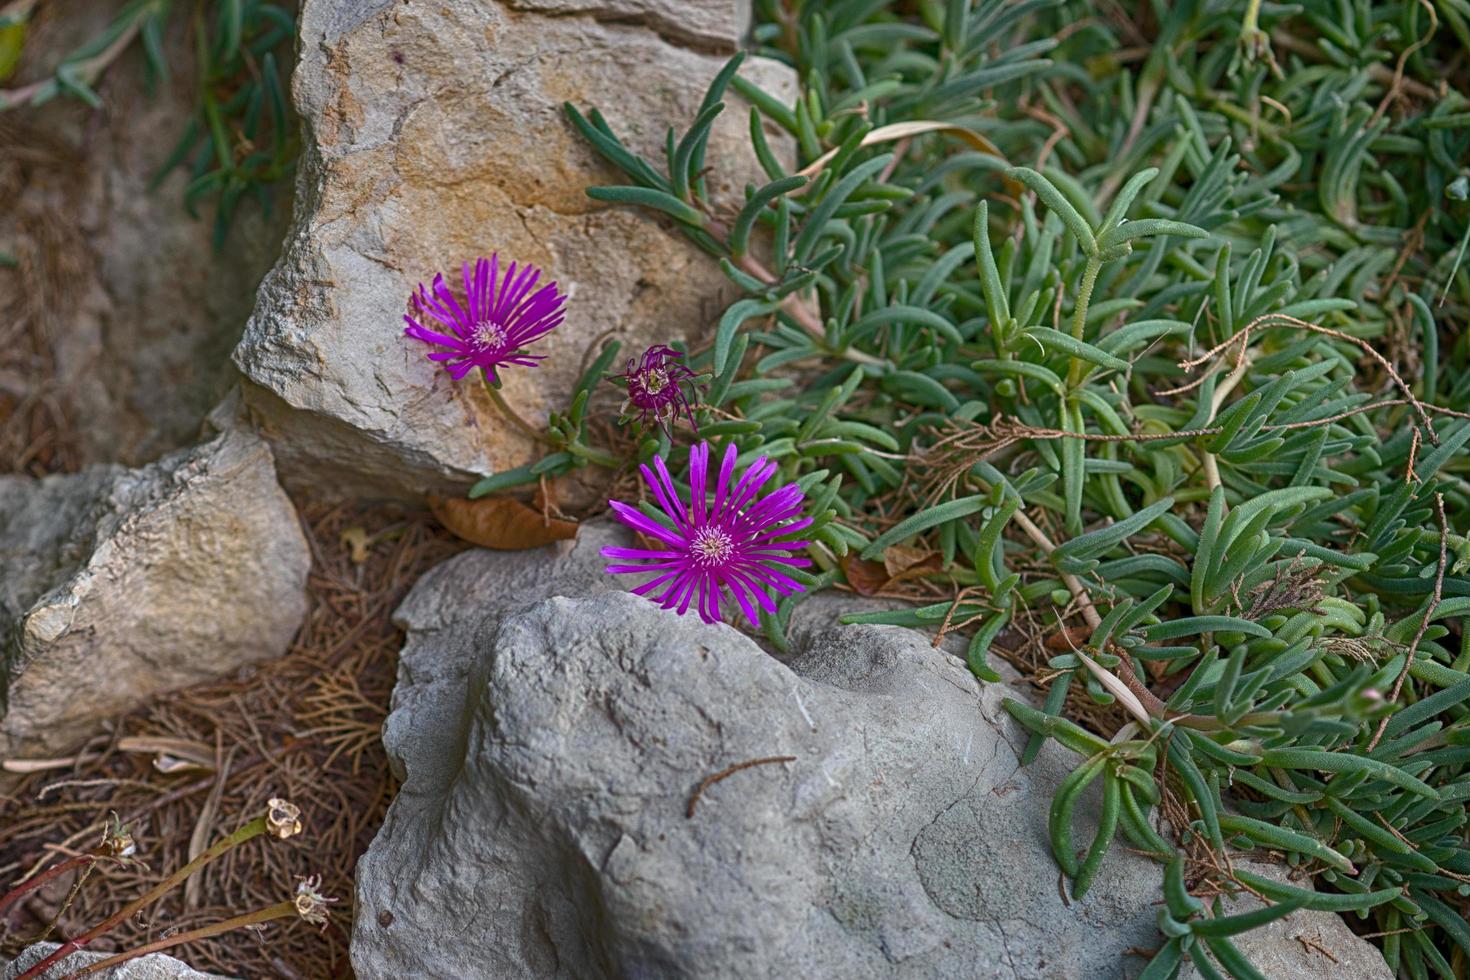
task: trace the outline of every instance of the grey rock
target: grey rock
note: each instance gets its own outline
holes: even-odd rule
[[[93,974],[96,980],[228,980],[219,975],[196,971],[182,961],[161,953],[156,953],[132,960],[106,971]],[[28,968],[55,951],[60,945],[55,943],[38,943],[27,948],[0,973],[0,980],[13,980]],[[47,971],[55,976],[61,976],[106,958],[113,954],[82,951],[73,954]]]
[[[536,423],[565,404],[589,345],[604,335],[624,341],[625,354],[707,329],[735,293],[714,262],[668,224],[633,209],[608,206],[586,197],[587,186],[624,182],[570,125],[562,104],[601,108],[613,128],[643,154],[661,160],[665,130],[691,122],[708,84],[734,50],[750,14],[749,0],[453,0],[430,4],[305,0],[301,15],[301,53],[292,93],[305,129],[294,222],[280,261],[262,284],[256,309],[234,354],[254,416],[274,442],[284,479],[357,493],[419,498],[426,488],[462,487],[467,479],[527,463],[537,449],[503,419],[473,378],[457,384],[425,358],[426,347],[401,336],[409,291],[441,270],[454,282],[462,262],[491,253],[537,264],[569,293],[567,322],[536,346],[547,358],[538,368],[505,371],[503,394],[521,415]],[[709,147],[711,195],[724,207],[742,202],[745,182],[762,178],[749,144],[747,108],[732,91]],[[789,68],[757,58],[742,72],[787,99],[795,83]]]
[[[1264,976],[1273,980],[1320,977],[1336,980],[1393,980],[1393,974],[1376,948],[1353,934],[1335,912],[1299,911],[1260,928],[1232,938],[1234,944]],[[1235,867],[1305,888],[1305,882],[1291,881],[1282,865],[1256,860],[1242,860],[1237,857],[1234,861]],[[1264,903],[1252,896],[1241,894],[1224,900],[1224,914],[1238,914],[1260,908]],[[1181,980],[1197,980],[1201,975],[1191,964],[1181,971]]]
[[[0,758],[21,753],[65,751],[92,732],[96,721],[131,708],[159,693],[231,674],[247,664],[282,655],[304,615],[309,549],[292,505],[277,483],[269,445],[248,431],[232,429],[205,443],[135,470],[105,463],[70,476],[0,478]]]
[[[1052,744],[1027,768],[1017,762],[1027,737],[1002,709],[1006,684],[980,686],[959,661],[911,630],[804,623],[794,658],[785,665],[736,629],[671,616],[603,574],[597,551],[618,534],[595,524],[557,552],[511,555],[472,551],[444,563],[422,579],[397,613],[409,633],[384,739],[392,766],[405,781],[380,833],[358,866],[353,962],[358,977],[828,977],[1081,978],[1135,976],[1144,962],[1126,950],[1157,946],[1161,868],[1116,845],[1086,899],[1065,903],[1045,832],[1048,799],[1075,760]],[[1312,918],[1308,930],[1365,977],[1388,977],[1380,957],[1333,916]],[[688,814],[701,780],[740,762],[782,756],[795,760],[751,766],[705,788]],[[1079,835],[1097,818],[1093,799],[1080,808]],[[1327,975],[1321,968],[1300,967],[1285,978]]]

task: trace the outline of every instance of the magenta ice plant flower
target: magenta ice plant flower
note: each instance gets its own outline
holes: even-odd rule
[[[813,524],[811,518],[801,516],[805,493],[793,482],[761,497],[758,493],[777,471],[777,464],[761,457],[735,479],[736,447],[728,447],[710,488],[710,448],[705,441],[690,450],[690,502],[681,500],[663,459],[655,456],[652,467],[639,467],[659,508],[673,521],[673,530],[626,503],[609,501],[618,520],[661,545],[653,549],[605,546],[602,555],[617,562],[606,569],[611,574],[652,573],[655,578],[631,590],[683,615],[692,607],[706,623],[721,622],[720,605],[724,591],[730,592],[752,625],[758,625],[757,606],[772,614],[777,610],[771,591],[787,595],[803,591],[802,585],[784,572],[783,567],[810,567],[811,561],[796,554],[809,543],[787,538]]]
[[[542,272],[534,265],[513,263],[501,270],[496,253],[487,258],[481,257],[463,267],[464,292],[463,303],[449,289],[442,274],[436,274],[430,291],[421,282],[410,298],[417,317],[405,314],[405,334],[434,348],[428,359],[441,363],[452,377],[459,380],[475,368],[481,368],[490,382],[498,382],[497,370],[506,364],[534,367],[544,356],[525,353],[525,348],[563,323],[565,298],[554,281],[536,289]]]
[[[672,424],[681,412],[697,430],[689,397],[684,389],[697,375],[680,361],[683,355],[670,347],[657,345],[647,349],[641,357],[628,360],[625,373],[619,376],[626,384],[627,396],[621,410],[624,418],[638,417],[645,424],[651,421],[671,435]]]

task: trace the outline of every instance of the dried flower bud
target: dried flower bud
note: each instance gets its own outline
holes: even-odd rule
[[[132,857],[136,852],[136,843],[128,826],[122,823],[115,813],[104,830],[102,846],[110,856],[116,859],[122,859]]]
[[[294,901],[296,911],[303,920],[317,925],[326,926],[329,911],[328,906],[337,902],[337,898],[323,896],[319,891],[322,878],[318,875],[299,878]]]
[[[300,818],[301,811],[297,806],[283,799],[273,798],[268,801],[267,828],[272,835],[283,840],[299,834],[303,830]]]

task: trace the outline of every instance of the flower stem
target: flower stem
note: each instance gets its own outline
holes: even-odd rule
[[[48,956],[19,975],[15,980],[33,980],[42,976],[53,965],[106,933],[142,909],[154,903],[189,877],[233,848],[265,832],[268,826],[266,816],[261,815],[210,847],[196,858],[169,876],[152,889],[88,931],[64,944]]]
[[[1090,672],[1100,679],[1108,678],[1132,692],[1136,705],[1129,708],[1142,723],[1147,724],[1154,718],[1162,718],[1165,712],[1165,703],[1147,689],[1137,677],[1126,655],[1119,658],[1119,676],[1114,675],[1080,650],[1074,648],[1073,652]],[[1094,631],[1100,627],[1102,619],[1095,606],[1086,587],[1076,575],[1062,571],[1061,578],[1078,605],[1089,630]],[[1013,517],[1017,524],[1047,557],[1053,553],[1057,546],[1041,528],[1025,514],[1024,510],[1018,510]]]
[[[237,929],[295,915],[297,911],[294,903],[289,900],[207,926],[170,936],[98,961],[66,975],[62,980],[77,980],[81,977],[106,970],[132,959],[164,950],[189,942],[207,938]]]
[[[56,877],[72,869],[92,864],[97,860],[98,854],[89,853],[72,857],[60,862],[24,881],[0,897],[0,922],[17,902],[28,893],[37,889]]]
[[[551,445],[550,441],[544,433],[533,427],[511,408],[497,388],[492,385],[488,377],[486,377],[484,387],[490,398],[502,415],[516,428],[535,441],[547,445]]]

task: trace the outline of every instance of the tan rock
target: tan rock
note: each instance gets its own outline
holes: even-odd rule
[[[409,496],[527,463],[535,448],[506,425],[475,382],[455,383],[426,359],[424,347],[401,336],[409,291],[439,270],[456,277],[461,262],[489,252],[538,264],[569,293],[567,322],[536,349],[549,357],[539,368],[506,370],[504,396],[533,422],[564,405],[589,346],[603,336],[618,337],[628,349],[700,333],[735,294],[715,263],[668,224],[638,212],[604,206],[584,195],[588,185],[622,182],[566,120],[562,103],[599,108],[632,146],[657,161],[667,126],[688,126],[709,82],[736,47],[749,4],[726,0],[674,4],[655,0],[466,2],[350,8],[338,0],[306,0],[294,97],[307,131],[294,228],[281,261],[267,278],[235,359],[247,379],[247,401],[275,445],[285,476],[350,491]],[[739,203],[745,181],[763,179],[747,144],[748,108],[732,94],[707,156],[719,169],[716,200]],[[751,69],[769,90],[790,80],[785,68],[767,62]]]

